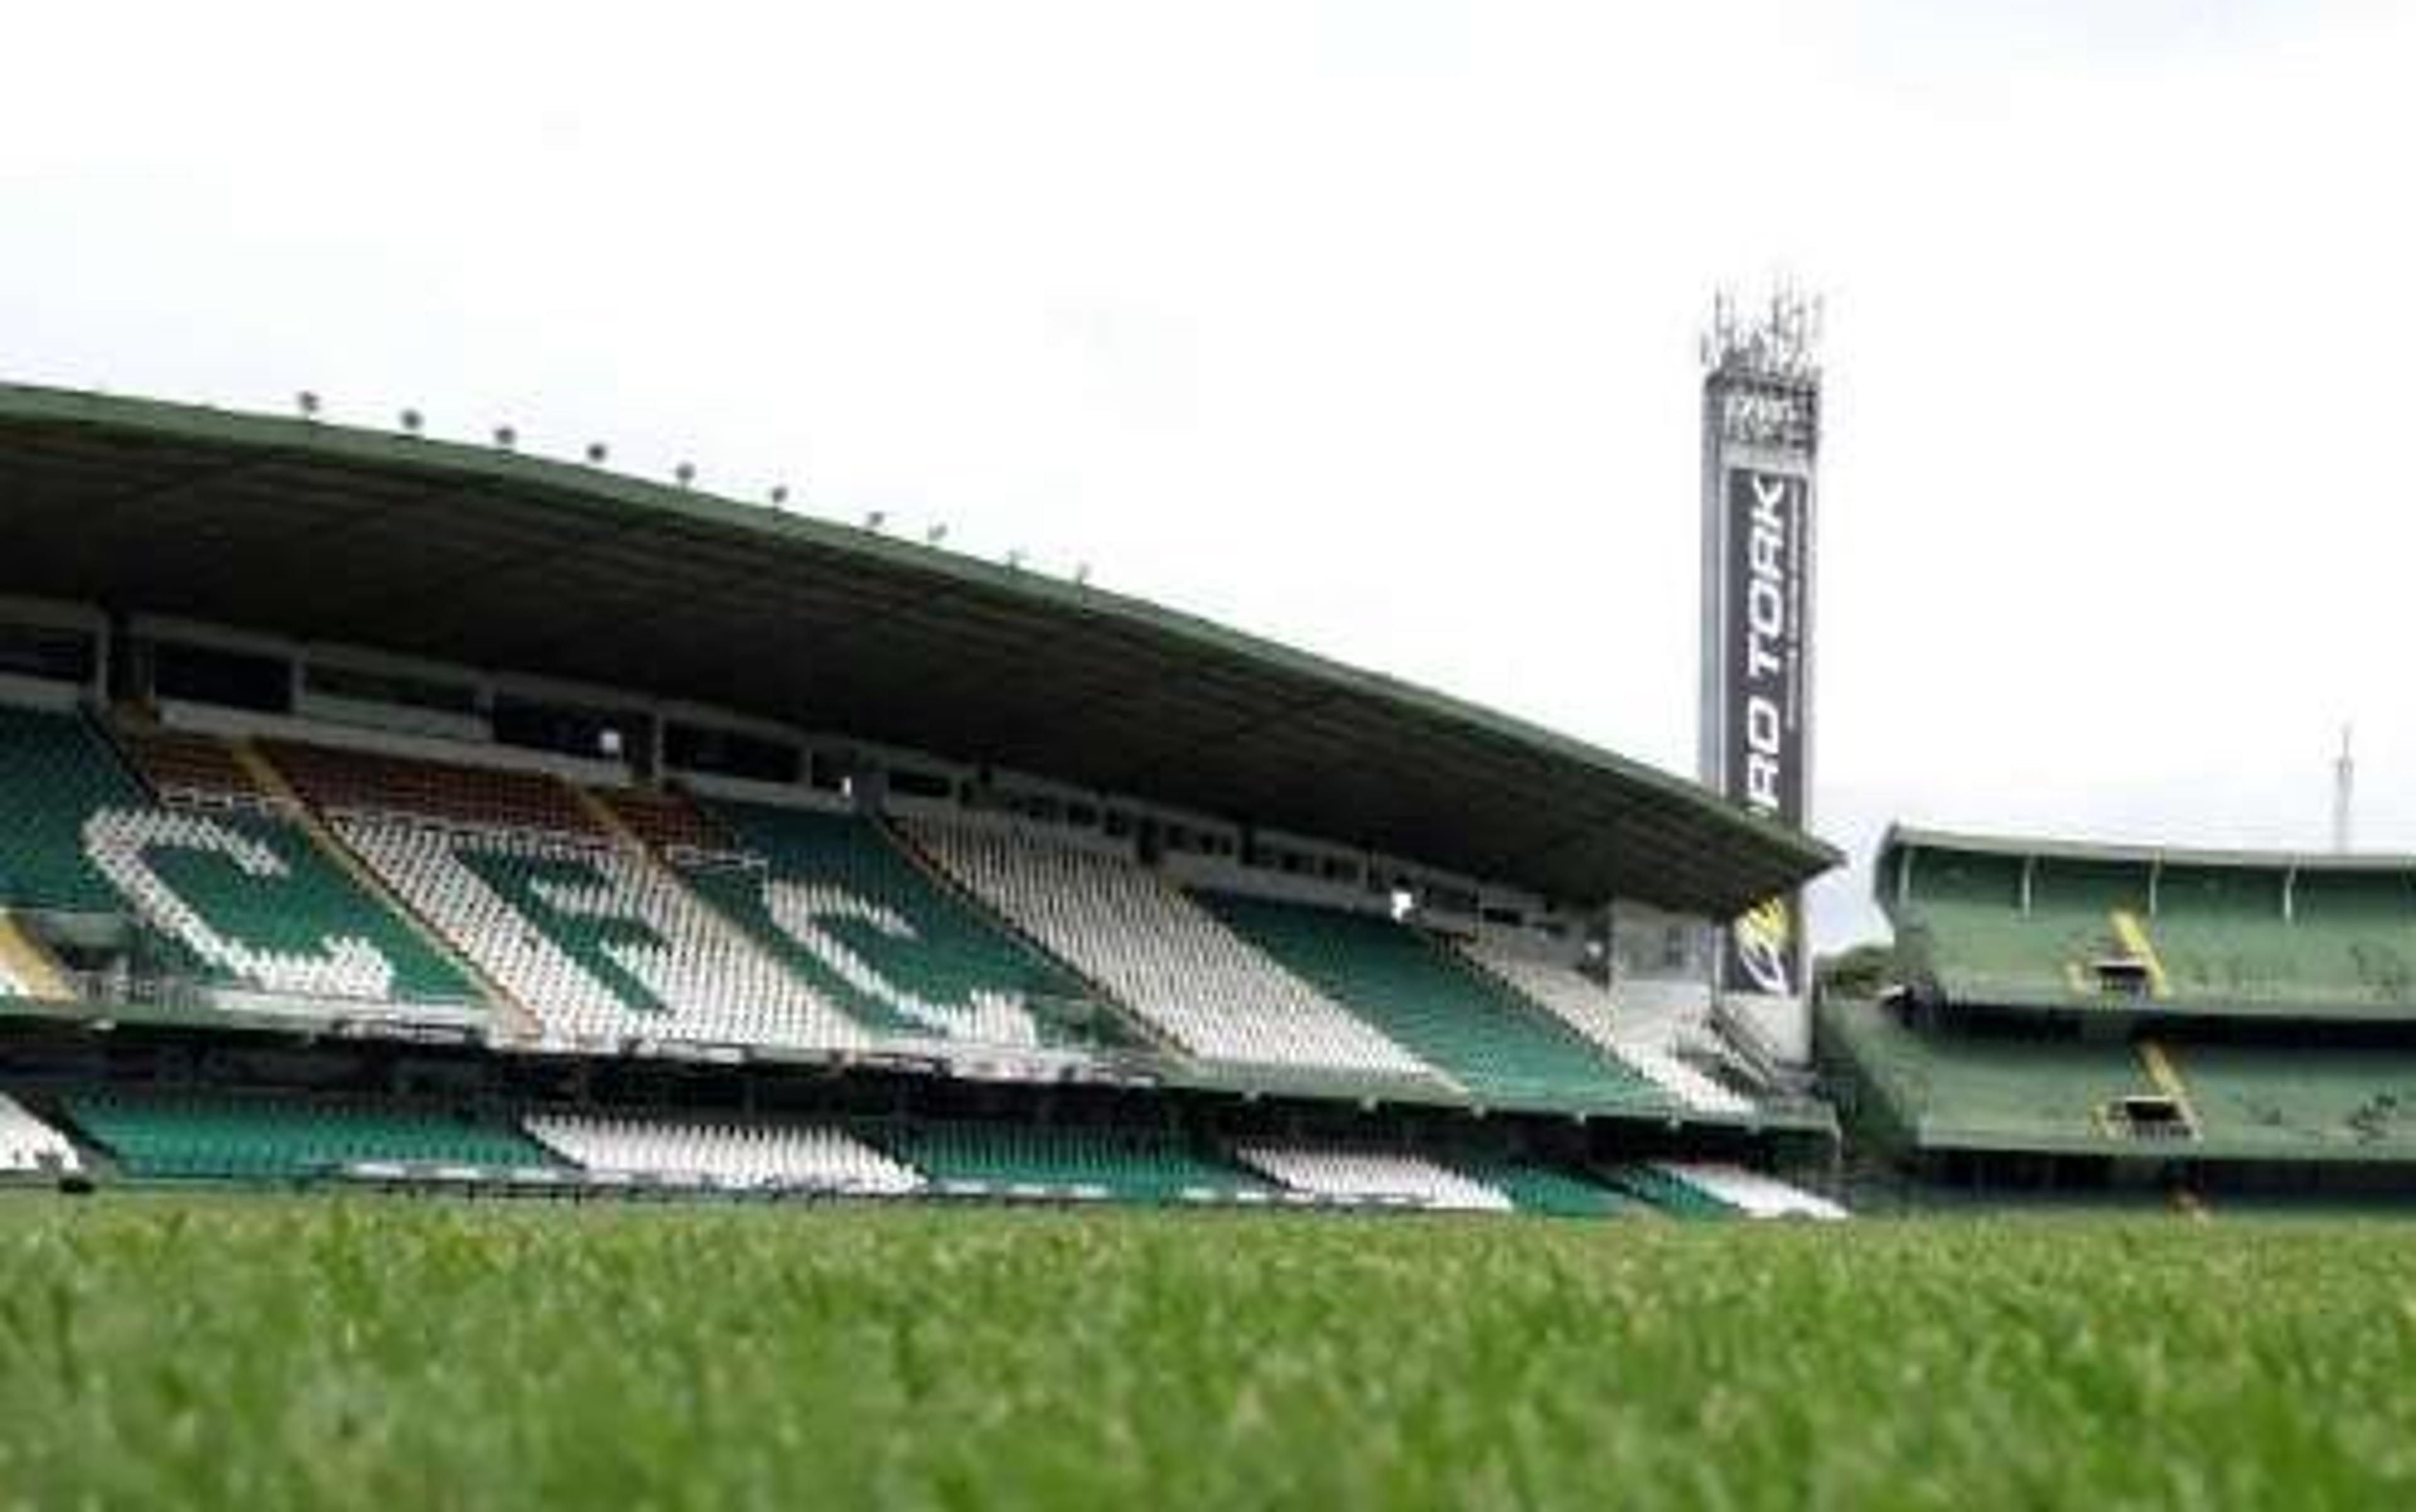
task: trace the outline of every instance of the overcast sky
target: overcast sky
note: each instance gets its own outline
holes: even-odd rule
[[[0,319],[8,377],[279,410],[310,386],[339,418],[383,425],[407,403],[463,437],[510,420],[537,451],[609,440],[616,465],[658,476],[692,458],[702,484],[748,498],[785,479],[817,513],[952,525],[951,545],[1034,561],[1493,704],[1683,772],[1692,767],[1697,620],[1696,330],[1714,287],[1789,274],[1827,295],[1830,408],[1822,534],[1817,827],[1858,857],[1815,901],[1827,944],[1873,930],[1861,863],[1886,820],[2214,843],[2323,844],[2338,726],[2357,721],[2362,842],[2416,850],[2416,682],[2405,646],[2416,487],[2400,458],[2416,387],[2416,24],[2408,6],[2153,0],[2006,4],[1510,4],[275,6],[52,5],[11,16],[9,87],[0,93]]]

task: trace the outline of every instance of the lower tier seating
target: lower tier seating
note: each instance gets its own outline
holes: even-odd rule
[[[1288,1188],[1325,1198],[1371,1202],[1395,1202],[1439,1210],[1483,1212],[1513,1212],[1515,1203],[1502,1190],[1422,1157],[1406,1153],[1294,1142],[1252,1142],[1237,1145],[1235,1153],[1245,1162]]]
[[[2392,1049],[2179,1043],[2167,1038],[2162,1043],[2187,1093],[2200,1138],[2210,1148],[2246,1154],[2416,1153],[2416,1052]]]
[[[35,1116],[11,1096],[0,1093],[0,1175],[76,1173],[83,1167],[73,1144],[60,1132]]]
[[[1727,1218],[1738,1216],[1739,1210],[1722,1198],[1656,1164],[1643,1163],[1612,1167],[1604,1172],[1606,1178],[1665,1216],[1681,1218]]]
[[[1700,1192],[1740,1215],[1755,1218],[1793,1217],[1837,1219],[1848,1217],[1846,1210],[1835,1202],[1768,1175],[1734,1164],[1714,1162],[1664,1161],[1654,1168],[1671,1180]]]
[[[1263,1181],[1200,1150],[1178,1133],[1152,1128],[943,1121],[908,1123],[883,1131],[876,1136],[893,1154],[924,1172],[937,1190],[959,1193],[1079,1194],[1144,1202],[1221,1201],[1268,1190]]]
[[[74,1093],[63,1101],[66,1113],[90,1140],[109,1152],[128,1174],[143,1178],[292,1179],[335,1174],[355,1163],[395,1163],[502,1170],[550,1165],[549,1154],[504,1120],[370,1099],[119,1090]]]
[[[957,823],[927,821],[909,825],[909,837],[964,887],[1085,975],[1156,1032],[1200,1060],[1332,1073],[1339,1077],[1431,1079],[1430,1066],[1255,949],[1185,895],[1134,864],[1021,834]]]
[[[1823,1009],[1825,1028],[1893,1119],[1916,1142],[2003,1143],[2011,1148],[2123,1143],[2129,1136],[2106,1124],[2105,1110],[2125,1098],[2163,1095],[2128,1041],[2031,1037],[1911,1028],[1886,1005],[1834,1001]]]
[[[756,947],[743,931],[702,904],[670,873],[642,856],[608,845],[508,829],[456,830],[358,814],[331,815],[334,828],[391,888],[468,959],[557,1034],[579,1038],[643,1038],[821,1049],[859,1047],[865,1036],[851,1021]]]
[[[1410,928],[1388,917],[1232,894],[1200,893],[1200,902],[1237,933],[1484,1100],[1534,1105],[1652,1110],[1667,1108],[1670,1100],[1656,1086],[1562,1023],[1467,966]]]
[[[867,1195],[897,1195],[915,1190],[923,1184],[916,1172],[834,1126],[765,1121],[741,1123],[695,1119],[645,1118],[580,1114],[539,1114],[523,1120],[528,1132],[568,1162],[591,1172],[663,1177],[735,1189],[795,1189]]]
[[[1650,1210],[1639,1199],[1608,1185],[1538,1160],[1516,1156],[1477,1155],[1453,1157],[1453,1166],[1508,1197],[1518,1211],[1556,1217],[1602,1217],[1624,1216]]]
[[[763,866],[696,863],[681,868],[687,882],[727,916],[743,924],[763,947],[869,1028],[901,1036],[940,1037],[997,1046],[1089,1049],[1129,1045],[1135,1037],[1085,984],[936,882],[868,820],[839,814],[723,802],[716,811]]]
[[[1623,1028],[1614,1013],[1612,992],[1569,965],[1545,960],[1485,940],[1458,941],[1458,948],[1473,963],[1660,1088],[1684,1108],[1699,1112],[1734,1115],[1752,1111],[1751,1101],[1690,1066],[1669,1051]]]

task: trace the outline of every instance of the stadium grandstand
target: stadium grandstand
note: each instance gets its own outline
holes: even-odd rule
[[[1684,780],[1504,717],[1115,595],[812,519],[490,446],[86,394],[0,387],[0,486],[11,503],[0,600],[0,1172],[80,1182],[361,1183],[503,1193],[655,1192],[1505,1211],[1835,1216],[1805,1186],[1835,1154],[1829,1111],[1723,1034],[1693,961],[1718,927],[1834,864],[1828,847]]]
[[[1895,986],[1880,1001],[1825,1001],[1820,1009],[1821,1051],[1850,1122],[1899,1173],[1945,1195],[2141,1193],[2205,1204],[2229,1194],[2389,1201],[2416,1192],[2416,857],[2211,851],[1976,837],[1895,827],[1877,855],[1875,885],[1895,932]]]

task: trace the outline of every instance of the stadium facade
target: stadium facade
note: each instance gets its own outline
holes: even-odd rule
[[[1770,1174],[1834,1150],[1835,1123],[1795,1079],[1720,1034],[1706,942],[1837,859],[1791,820],[1516,719],[1118,595],[771,508],[491,446],[79,393],[0,387],[0,1165],[120,1179],[341,1179],[535,1190],[687,1189],[1502,1208],[1829,1211]]]

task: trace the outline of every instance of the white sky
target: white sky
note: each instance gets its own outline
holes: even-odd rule
[[[2416,850],[2416,715],[2398,632],[2416,527],[2403,462],[2416,341],[2416,16],[2408,6],[2153,0],[2022,4],[1127,4],[48,6],[11,16],[9,87],[0,93],[4,375],[276,410],[310,386],[336,417],[380,424],[407,403],[465,437],[508,419],[537,451],[611,441],[616,466],[658,476],[692,457],[703,485],[748,497],[785,478],[821,513],[952,524],[951,545],[1067,571],[1494,704],[1681,771],[1692,767],[1697,618],[1696,327],[1714,286],[1790,273],[1828,295],[1831,389],[1822,540],[1818,828],[1864,858],[1885,820],[2224,843],[2321,844],[2338,725],[2357,721],[2363,842]],[[1860,866],[1815,900],[1827,944],[1875,930]]]

